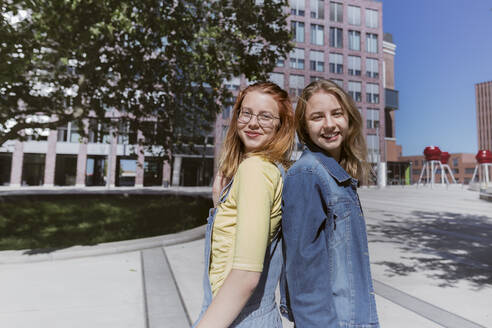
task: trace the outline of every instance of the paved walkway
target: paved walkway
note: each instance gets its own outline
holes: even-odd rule
[[[190,327],[190,322],[197,317],[201,303],[201,279],[203,267],[203,226],[188,232],[165,236],[86,247],[79,246],[47,254],[30,255],[21,251],[0,252],[0,327],[110,327],[154,328],[161,327]],[[389,187],[385,189],[361,189],[360,194],[367,221],[373,275],[381,324],[382,328],[423,328],[442,327],[457,328],[492,327],[492,309],[490,305],[492,298],[492,203],[478,199],[478,193],[456,188],[447,190],[440,188]]]

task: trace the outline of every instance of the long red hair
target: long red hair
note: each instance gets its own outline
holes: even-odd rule
[[[295,130],[294,125],[294,116],[292,106],[287,92],[274,83],[270,82],[259,82],[247,87],[239,93],[233,108],[233,112],[230,124],[222,150],[219,165],[219,170],[222,176],[228,178],[232,178],[236,172],[241,162],[245,157],[244,145],[239,137],[237,123],[239,112],[243,101],[247,93],[254,91],[258,91],[272,96],[277,103],[279,110],[280,124],[276,126],[277,131],[271,140],[261,148],[249,153],[248,156],[255,155],[259,155],[275,163],[279,163],[287,168],[290,163],[290,159],[294,143]]]

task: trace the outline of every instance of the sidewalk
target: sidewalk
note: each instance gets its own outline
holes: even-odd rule
[[[86,247],[79,246],[46,254],[28,255],[21,251],[0,252],[0,328],[47,327],[116,327],[148,328],[165,327],[189,327],[200,311],[202,292],[201,282],[203,270],[203,226],[190,231],[172,235]],[[371,261],[381,328],[429,328],[438,327],[461,328],[492,327],[492,311],[489,304],[492,299],[492,203],[480,200],[476,192],[439,189],[389,187],[385,189],[360,189],[360,195],[367,221]]]

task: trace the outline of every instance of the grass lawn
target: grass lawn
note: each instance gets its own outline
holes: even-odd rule
[[[212,200],[200,197],[178,196],[167,195],[155,197],[118,196],[106,197],[95,196],[87,197],[72,196],[61,198],[42,200],[19,200],[0,203],[0,250],[39,249],[63,248],[75,245],[91,245],[99,243],[148,237],[177,232],[205,224],[209,209],[212,205]]]

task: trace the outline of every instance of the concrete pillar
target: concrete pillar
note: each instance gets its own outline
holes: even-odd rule
[[[11,172],[10,181],[10,186],[13,187],[20,187],[21,185],[22,174],[23,162],[23,144],[21,141],[17,140],[15,142],[14,150],[12,156]]]
[[[144,147],[140,144],[136,146],[137,158],[136,172],[135,183],[135,187],[139,188],[143,188],[144,178],[144,170],[145,160]]]
[[[88,138],[84,137],[79,145],[77,157],[76,183],[75,187],[81,188],[85,187],[87,158],[87,148]],[[87,136],[89,132],[89,121],[84,119],[84,131]]]
[[[180,173],[181,169],[182,157],[180,156],[175,156],[174,159],[173,167],[172,180],[172,185],[175,186],[179,186],[180,184]]]
[[[378,187],[386,187],[387,183],[387,163],[385,162],[380,162],[378,166],[377,173],[377,177]]]
[[[109,181],[109,186],[110,188],[115,187],[116,173],[117,147],[117,138],[115,134],[114,136],[114,128],[110,133],[110,141],[108,159],[108,171],[107,176],[109,176],[108,183]]]
[[[47,152],[45,158],[44,186],[49,187],[53,187],[54,185],[55,172],[56,160],[56,154],[57,134],[57,130],[50,130],[50,135],[49,133],[47,144],[48,142]]]
[[[163,184],[162,182],[163,187],[169,187],[171,179],[171,165],[170,165],[168,160],[164,160],[163,163],[163,173],[162,171]]]
[[[77,162],[76,183],[76,187],[85,187],[86,172],[87,156],[87,140],[83,140],[85,141],[79,145],[79,150],[77,156]]]

